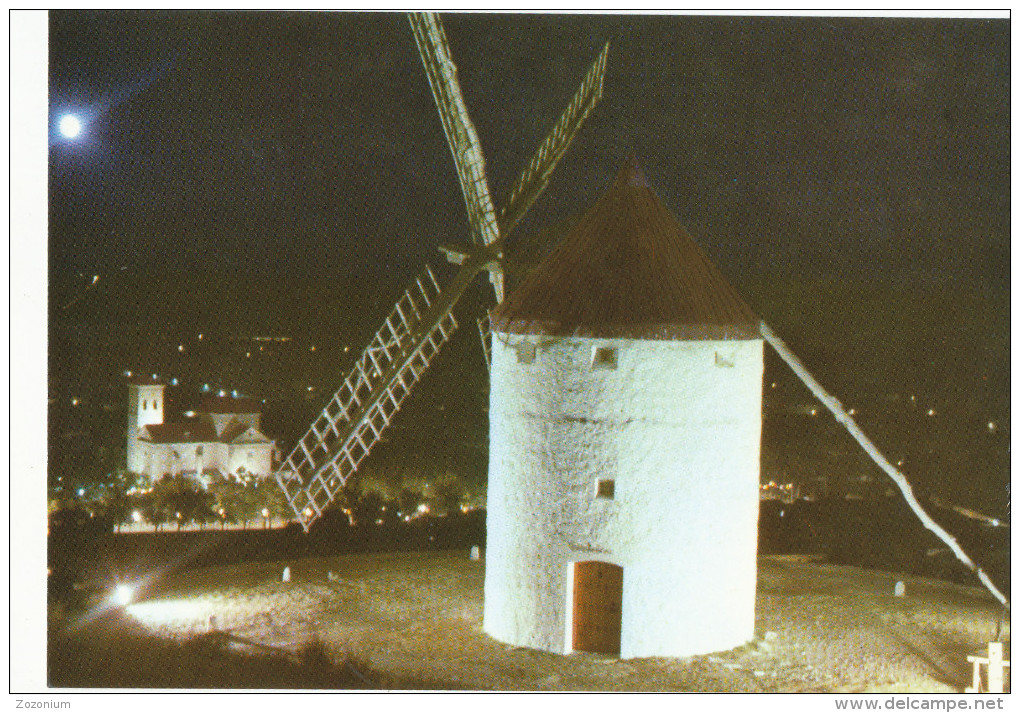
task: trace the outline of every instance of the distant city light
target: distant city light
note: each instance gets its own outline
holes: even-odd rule
[[[184,350],[184,345],[182,344],[181,343],[178,347],[178,351],[181,352],[185,351]]]
[[[316,352],[316,347],[313,345],[310,347],[310,351],[314,352],[315,350]]]
[[[137,523],[141,521],[141,513],[137,510],[136,510],[132,512],[132,518],[133,522]]]
[[[991,421],[989,421],[987,425],[987,427],[990,432],[994,432],[997,428],[997,426],[995,422]]]
[[[128,370],[125,370],[124,374],[126,375],[124,376],[131,377],[132,375],[132,371]]]
[[[199,333],[198,336],[198,340],[201,341],[203,340],[203,333]]]
[[[345,353],[349,352],[349,347],[345,345],[344,350]]]
[[[261,512],[261,513],[264,518],[268,518],[269,516],[269,512],[267,508],[263,508]]]
[[[246,352],[246,358],[250,358],[251,356],[251,352]]]
[[[222,389],[220,391],[219,389],[218,396],[221,397],[225,397],[226,393],[226,391]]]
[[[176,377],[172,379],[171,380],[171,385],[175,386],[179,384],[179,382],[177,378]]]
[[[238,393],[236,389],[231,392],[233,398],[238,398]]]
[[[76,397],[71,399],[72,406],[78,406],[80,402],[80,400]]]
[[[927,411],[927,415],[930,417],[935,415],[935,411],[934,409],[930,409]]]
[[[79,488],[77,492],[78,496],[80,497],[84,496],[85,492],[85,489],[83,488]]]
[[[848,412],[850,416],[855,415],[856,411],[854,408],[850,408]]]

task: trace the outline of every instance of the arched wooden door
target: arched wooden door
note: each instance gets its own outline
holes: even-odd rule
[[[572,650],[614,654],[620,654],[622,603],[623,568],[614,564],[598,561],[575,562],[574,569]]]

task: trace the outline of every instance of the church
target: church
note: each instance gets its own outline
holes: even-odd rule
[[[253,399],[224,396],[206,396],[193,413],[188,411],[183,421],[164,423],[165,385],[154,378],[134,376],[128,382],[127,466],[129,471],[154,479],[169,475],[186,475],[202,480],[209,476],[266,478],[273,473],[275,442],[261,431],[261,408]]]

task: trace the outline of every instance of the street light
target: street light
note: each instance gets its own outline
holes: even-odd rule
[[[116,603],[122,606],[129,604],[133,596],[133,590],[130,586],[123,584],[116,586],[113,597]]]

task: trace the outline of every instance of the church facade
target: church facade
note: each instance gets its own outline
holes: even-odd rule
[[[261,431],[261,410],[258,403],[252,399],[217,396],[206,397],[195,411],[179,421],[169,423],[164,421],[165,385],[154,379],[135,378],[128,383],[129,399],[127,442],[127,469],[154,480],[169,475],[185,475],[201,479],[216,474],[226,477],[245,477],[266,478],[273,473],[275,442]]]

